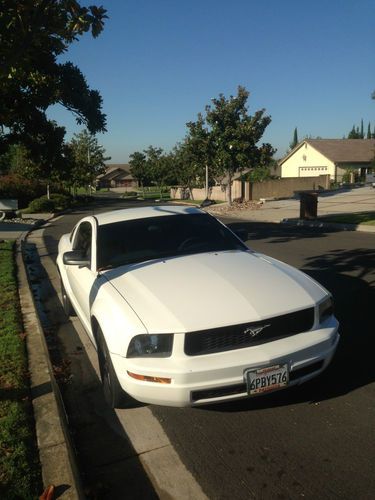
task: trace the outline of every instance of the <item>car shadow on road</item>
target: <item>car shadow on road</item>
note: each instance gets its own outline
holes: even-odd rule
[[[33,293],[49,350],[55,376],[60,388],[69,425],[69,432],[75,447],[76,457],[86,497],[98,499],[124,499],[124,491],[129,498],[157,499],[158,497],[138,457],[115,412],[105,402],[100,381],[73,322],[68,319],[63,310],[61,302],[55,288],[51,284],[50,277],[44,265],[52,265],[42,258],[41,263],[35,247],[29,243],[28,264],[32,266],[37,279],[33,279]],[[45,259],[54,258],[55,247],[49,241],[45,241],[48,252],[44,255]]]
[[[375,250],[358,248],[354,250],[336,249],[325,255],[307,259],[305,266],[302,270],[327,288],[333,295],[335,303],[335,314],[341,324],[339,329],[341,337],[338,348],[331,364],[323,374],[309,382],[304,384],[257,398],[252,398],[216,405],[205,406],[204,409],[226,412],[238,412],[298,404],[304,402],[314,403],[339,397],[375,382],[375,367],[374,358],[375,346],[374,323],[375,285]]]

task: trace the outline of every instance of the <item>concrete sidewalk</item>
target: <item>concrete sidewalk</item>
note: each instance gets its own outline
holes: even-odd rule
[[[228,205],[215,205],[208,208],[208,211],[213,214],[223,216],[237,217],[243,220],[263,222],[273,222],[278,223],[287,219],[289,220],[293,219],[298,220],[300,213],[300,201],[297,199],[291,199],[272,201],[267,201],[259,205],[255,208],[243,209],[228,207]],[[348,191],[344,191],[337,193],[328,192],[319,194],[318,199],[318,216],[347,213],[354,213],[370,211],[375,211],[375,189],[366,186]]]

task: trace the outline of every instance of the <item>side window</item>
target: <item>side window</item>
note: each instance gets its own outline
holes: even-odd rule
[[[92,225],[88,222],[84,222],[79,225],[76,235],[74,243],[73,250],[77,250],[81,251],[83,257],[85,257],[91,260],[91,251],[92,229]]]

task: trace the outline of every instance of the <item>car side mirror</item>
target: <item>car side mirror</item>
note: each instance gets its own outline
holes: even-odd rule
[[[87,266],[89,267],[91,263],[89,259],[83,257],[81,251],[74,250],[74,251],[65,252],[63,255],[63,263],[66,265],[72,265],[84,267]]]
[[[235,235],[241,239],[244,242],[248,240],[248,234],[247,230],[243,229],[244,228],[240,228],[233,231]]]

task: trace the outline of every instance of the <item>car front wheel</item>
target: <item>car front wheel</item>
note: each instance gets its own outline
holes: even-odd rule
[[[104,396],[107,403],[111,408],[120,408],[124,406],[126,393],[123,390],[119,382],[112,363],[109,351],[104,338],[102,331],[98,328],[96,339],[97,339],[97,345],[99,365]]]
[[[62,280],[61,281],[61,289],[62,303],[65,314],[69,317],[70,316],[74,316],[75,312],[73,308],[70,300],[67,294],[64,286]]]

